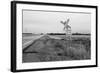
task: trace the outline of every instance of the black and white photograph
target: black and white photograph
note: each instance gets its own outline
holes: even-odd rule
[[[84,13],[76,12],[72,12],[54,11],[43,11],[27,10],[23,10],[23,27],[22,38],[23,54],[23,58],[22,56],[23,63],[32,62],[40,62],[57,61],[62,61],[67,60],[65,61],[71,60],[69,61],[76,60],[84,60],[91,59],[91,15],[92,14],[83,12]]]
[[[12,1],[11,6],[12,6],[11,13],[12,13],[11,18],[11,29],[12,39],[11,44],[12,42],[11,55],[11,68],[12,72],[25,71],[33,71],[44,70],[63,69],[76,68],[93,67],[97,67],[97,6],[80,5],[64,4],[51,3],[33,2],[28,2]]]

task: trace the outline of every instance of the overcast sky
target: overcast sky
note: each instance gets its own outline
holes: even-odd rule
[[[70,19],[69,24],[71,26],[72,32],[73,33],[77,32],[82,33],[90,33],[91,31],[91,14],[81,13],[75,13],[69,12],[71,13],[67,12],[63,13],[64,12],[52,12],[36,11],[28,11],[24,10],[23,13],[23,33],[61,33],[65,31],[63,31],[64,25],[60,23],[61,20],[64,21],[68,19],[68,18]]]

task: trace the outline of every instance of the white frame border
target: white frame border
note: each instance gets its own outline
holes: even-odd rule
[[[17,15],[16,13],[17,19],[16,23],[17,27],[17,32],[16,30],[17,34],[16,32],[17,43],[16,52],[17,50],[16,56],[17,56],[16,60],[17,64],[16,67],[17,65],[17,70],[28,69],[33,69],[46,68],[61,67],[66,67],[81,66],[92,65],[96,65],[96,46],[95,42],[96,44],[96,38],[95,40],[96,36],[95,37],[96,33],[96,19],[95,21],[96,17],[96,13],[95,9],[91,8],[83,8],[79,7],[81,8],[75,7],[67,7],[67,6],[65,7],[53,6],[37,5],[20,4],[19,4],[16,5],[17,9],[16,7]],[[64,61],[60,62],[62,61],[56,62],[45,62],[35,63],[37,62],[31,63],[22,63],[22,9],[26,9],[37,10],[41,10],[39,9],[44,10],[52,10],[56,11],[54,10],[61,11],[67,11],[65,10],[71,11],[78,12],[76,11],[85,12],[90,12],[91,14],[91,33],[92,31],[91,36],[91,40],[92,38],[91,43],[91,50],[92,48],[91,53],[91,60],[87,60],[73,61]]]

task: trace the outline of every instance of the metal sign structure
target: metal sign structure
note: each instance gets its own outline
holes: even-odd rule
[[[67,19],[67,21],[61,21],[61,22],[64,26],[63,30],[64,30],[66,34],[66,38],[67,40],[71,40],[71,26],[69,24],[68,26],[70,19]]]

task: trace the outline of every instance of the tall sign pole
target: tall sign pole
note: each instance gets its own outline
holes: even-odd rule
[[[67,19],[67,21],[61,21],[61,22],[64,26],[63,30],[65,31],[66,37],[67,40],[71,40],[71,26],[69,25],[68,24],[70,20],[71,19]]]

